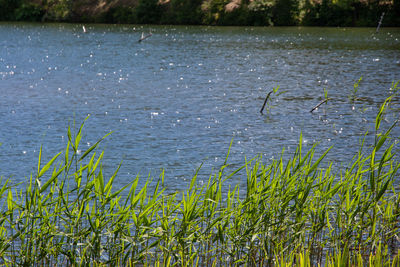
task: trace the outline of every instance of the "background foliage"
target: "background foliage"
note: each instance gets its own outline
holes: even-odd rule
[[[0,21],[58,21],[81,22],[127,23],[150,24],[239,25],[268,26],[272,25],[283,26],[300,25],[311,26],[376,26],[383,12],[384,13],[383,26],[400,26],[400,0],[392,0],[388,1],[380,0],[251,0],[119,0],[115,1],[83,0],[0,0]]]

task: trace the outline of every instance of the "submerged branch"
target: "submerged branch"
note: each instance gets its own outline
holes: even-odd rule
[[[273,91],[270,91],[267,95],[265,99],[262,107],[260,111],[261,114],[263,114],[263,111],[268,100],[270,96]]]
[[[328,98],[326,99],[325,99],[315,106],[310,110],[311,113],[320,106],[325,103],[329,101],[327,100],[331,100],[332,99]]]
[[[142,32],[142,35],[140,39],[137,41],[140,42],[152,36],[152,33],[150,33],[147,35],[145,36]]]

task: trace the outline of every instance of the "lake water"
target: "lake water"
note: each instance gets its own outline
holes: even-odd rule
[[[338,166],[347,164],[357,150],[360,140],[367,130],[373,131],[374,121],[379,106],[389,94],[392,82],[400,79],[400,28],[381,28],[378,35],[373,28],[297,28],[138,26],[132,25],[86,25],[87,32],[83,33],[81,24],[24,24],[0,23],[0,30],[0,174],[16,183],[25,181],[35,169],[39,148],[42,143],[45,161],[65,147],[67,140],[67,127],[75,121],[79,125],[87,115],[91,114],[84,129],[83,151],[109,131],[114,133],[101,145],[105,152],[104,167],[108,175],[123,161],[116,183],[126,184],[139,174],[145,179],[150,174],[157,178],[161,169],[165,169],[165,180],[170,190],[182,189],[198,167],[203,164],[200,179],[207,179],[209,174],[222,164],[232,138],[233,143],[229,162],[238,167],[247,159],[262,153],[265,162],[278,157],[284,147],[288,156],[294,152],[301,132],[306,149],[317,141],[319,152],[333,145],[329,156]],[[259,112],[267,93],[277,86],[285,93],[271,98],[274,107],[263,115]],[[398,98],[386,118],[384,127],[398,119]],[[357,95],[363,99],[353,103],[348,100],[354,83],[362,76]],[[324,87],[333,100],[311,114],[310,109],[324,99]],[[151,37],[139,43],[142,32],[153,33]],[[393,131],[394,137],[399,137],[400,131],[397,126]],[[239,178],[232,179],[231,184],[243,182]]]

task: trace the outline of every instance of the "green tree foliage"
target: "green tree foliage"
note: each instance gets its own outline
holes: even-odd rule
[[[112,8],[111,8],[106,12],[99,16],[96,21],[98,22],[107,23],[136,23],[135,11],[133,8],[127,7],[114,7]]]
[[[223,0],[211,0],[203,3],[203,10],[205,13],[205,24],[220,25],[246,25],[265,26],[272,25],[272,8],[274,5],[274,0],[256,0],[249,3],[243,0],[240,6],[230,11],[226,11],[226,6],[231,1]]]
[[[138,5],[135,10],[136,23],[157,24],[160,22],[161,16],[161,8],[159,4],[158,5],[158,0],[140,0]]]
[[[400,0],[393,0],[393,4],[391,7],[390,5],[385,8],[387,8],[387,12],[385,14],[384,23],[389,26],[399,27],[400,25]]]
[[[202,6],[202,10],[204,14],[204,16],[203,20],[205,24],[209,24],[213,25],[218,24],[219,21],[222,15],[225,11],[225,6],[228,2],[225,0],[207,0],[203,2]]]
[[[296,18],[298,14],[298,8],[299,4],[298,0],[277,0],[274,6],[273,11],[273,19],[274,25],[283,26],[283,25],[287,26],[296,25],[297,23]]]
[[[49,21],[67,21],[71,19],[72,11],[72,5],[73,1],[71,0],[44,0],[43,3],[44,8],[45,12],[43,19]]]
[[[15,11],[15,19],[19,21],[40,21],[44,15],[44,11],[39,5],[31,3],[23,3],[22,5],[18,7]]]
[[[249,11],[246,7],[242,6],[240,6],[240,7],[233,10],[234,11],[228,12],[224,11],[221,13],[217,22],[218,25],[227,25],[234,26],[247,25],[251,25],[251,23],[249,23]]]
[[[250,3],[248,7],[250,11],[250,21],[251,21],[253,25],[259,26],[264,25],[272,25],[273,9],[276,3],[275,0],[255,0]]]
[[[14,13],[17,8],[21,6],[21,4],[22,4],[20,0],[0,0],[0,20],[2,21],[11,20],[15,20],[15,18]]]
[[[384,12],[383,26],[400,26],[400,0],[268,0],[243,0],[239,1],[229,0],[125,0],[102,1],[106,8],[98,9],[100,0],[43,0],[39,1],[19,0],[0,0],[0,20],[43,21],[59,21],[119,23],[158,24],[196,24],[219,25],[244,25],[267,26],[271,25],[282,26],[300,25],[313,26],[370,26],[375,27]],[[93,11],[83,15],[82,6]]]
[[[300,23],[304,25],[317,26],[368,26],[372,27],[376,26],[382,14],[383,13],[388,14],[384,16],[383,25],[388,26],[400,26],[400,9],[396,11],[396,2],[400,2],[397,0],[390,2],[379,0],[364,1],[356,0],[324,0],[320,1],[306,0],[304,7],[304,12],[305,14]]]
[[[180,24],[202,24],[202,17],[203,15],[201,9],[202,0],[171,0],[166,19],[169,23]]]

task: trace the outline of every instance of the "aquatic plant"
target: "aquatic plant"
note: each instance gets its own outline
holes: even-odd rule
[[[362,76],[361,76],[358,81],[355,82],[353,86],[353,90],[351,92],[348,97],[351,102],[355,102],[353,101],[357,100],[357,94],[359,87],[359,85],[362,80]]]
[[[164,173],[156,180],[148,178],[143,187],[139,188],[139,177],[134,178],[129,184],[117,189],[113,187],[119,168],[106,180],[102,165],[103,153],[98,146],[107,135],[83,152],[79,152],[84,122],[75,134],[68,128],[68,141],[65,148],[43,165],[41,156],[44,152],[40,149],[37,171],[31,175],[23,191],[9,179],[2,181],[0,188],[1,205],[0,214],[0,261],[3,266],[111,266],[134,266],[138,264],[148,266],[309,266],[318,264],[328,266],[395,266],[399,264],[400,196],[397,182],[400,165],[396,159],[395,146],[390,134],[397,122],[384,129],[382,123],[387,105],[394,99],[392,95],[382,103],[375,122],[374,143],[369,147],[362,143],[360,149],[348,166],[337,170],[325,158],[330,148],[316,157],[316,145],[304,152],[301,135],[296,151],[287,161],[282,157],[268,164],[264,163],[261,155],[247,161],[238,169],[230,172],[228,161],[229,151],[224,163],[218,171],[212,174],[204,185],[198,183],[198,171],[194,174],[187,189],[167,194],[164,185]],[[247,182],[243,192],[237,185],[225,192],[223,184],[234,175],[243,175]]]
[[[267,110],[268,115],[269,114],[271,109],[275,106],[271,103],[272,99],[272,95],[278,96],[286,92],[287,91],[282,91],[278,92],[280,86],[278,86],[272,89],[267,95],[265,99],[261,109],[260,108],[260,113],[263,114],[263,111],[264,109]],[[271,101],[268,101],[269,100]]]

